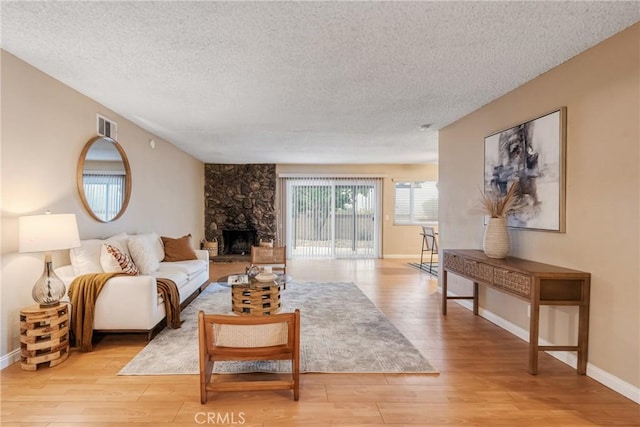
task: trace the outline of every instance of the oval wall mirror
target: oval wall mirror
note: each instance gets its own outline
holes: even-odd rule
[[[83,149],[78,163],[77,176],[77,184],[80,197],[84,206],[93,218],[101,222],[108,222],[118,219],[124,212],[129,202],[131,190],[131,173],[129,163],[125,153],[119,142],[107,137],[97,136],[88,141]]]

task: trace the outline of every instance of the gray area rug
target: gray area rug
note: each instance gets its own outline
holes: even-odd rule
[[[299,308],[301,312],[301,372],[336,373],[438,373],[400,331],[383,315],[354,283],[301,283],[291,282],[281,294],[282,304],[281,312],[289,312]],[[150,375],[199,374],[197,312],[202,310],[208,313],[231,313],[231,289],[212,282],[204,292],[182,311],[181,317],[184,322],[180,329],[164,329],[121,370],[117,375]],[[259,361],[253,362],[217,362],[213,372],[222,373],[267,372],[291,372],[291,364],[287,361]]]

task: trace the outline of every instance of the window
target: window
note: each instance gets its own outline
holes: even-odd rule
[[[121,211],[124,200],[125,175],[115,174],[83,174],[83,183],[85,196],[94,213],[101,219],[105,221],[115,217]]]
[[[411,182],[405,181],[395,183],[395,201],[394,224],[405,225],[430,223],[438,221],[438,195],[437,182],[433,181],[415,181]]]

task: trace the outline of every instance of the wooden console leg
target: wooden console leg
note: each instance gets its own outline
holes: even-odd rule
[[[445,315],[447,314],[447,270],[443,271],[442,292],[442,314]]]
[[[584,280],[582,283],[582,302],[579,307],[578,341],[578,348],[577,373],[585,376],[587,371],[588,349],[589,314],[590,286],[590,280]]]
[[[473,309],[474,315],[478,315],[478,289],[479,285],[478,282],[473,282]]]
[[[539,329],[539,306],[538,302],[534,299],[531,304],[530,323],[529,352],[529,373],[533,375],[537,375],[538,361],[538,355],[539,347],[538,349]]]

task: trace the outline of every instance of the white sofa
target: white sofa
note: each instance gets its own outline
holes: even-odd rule
[[[139,275],[119,275],[108,280],[97,298],[94,314],[94,332],[127,332],[146,333],[149,340],[166,325],[165,305],[157,291],[156,278],[167,278],[176,283],[180,296],[181,308],[185,308],[209,283],[209,253],[205,250],[193,250],[197,260],[165,261],[164,246],[159,236],[154,233],[142,235],[129,235],[122,233],[105,240],[94,239],[81,241],[81,247],[70,250],[71,264],[57,268],[56,273],[64,282],[67,288],[75,278],[82,274],[117,271],[117,266],[110,265],[105,249],[107,244],[117,247],[131,258],[139,270]],[[134,250],[134,240],[138,250],[142,242],[145,251]]]

